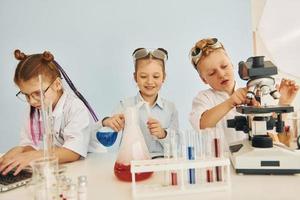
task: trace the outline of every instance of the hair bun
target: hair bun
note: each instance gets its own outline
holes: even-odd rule
[[[54,57],[49,51],[45,51],[42,55],[42,59],[45,61],[50,62],[54,60]]]
[[[21,61],[25,60],[28,56],[26,55],[18,49],[17,48],[14,52],[14,55],[17,60]]]

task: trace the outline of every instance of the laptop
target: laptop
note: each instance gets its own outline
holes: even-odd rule
[[[27,170],[22,170],[18,175],[14,176],[13,174],[14,172],[12,171],[10,172],[6,175],[5,176],[0,173],[0,193],[3,192],[5,192],[18,187],[22,186],[26,184],[30,181],[32,176],[32,172],[31,172]]]

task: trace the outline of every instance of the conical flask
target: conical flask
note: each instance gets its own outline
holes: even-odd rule
[[[114,166],[114,172],[116,176],[119,180],[126,181],[130,182],[132,180],[131,176],[130,167],[130,162],[133,160],[145,160],[151,158],[141,130],[139,124],[137,111],[137,107],[127,107],[124,112],[125,120],[125,126],[123,132],[123,138],[122,138],[118,154],[117,159]],[[144,173],[135,173],[135,181],[140,181],[149,178],[153,172],[146,172]]]

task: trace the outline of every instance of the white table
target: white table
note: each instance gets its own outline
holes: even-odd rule
[[[224,200],[228,199],[245,200],[249,199],[254,200],[258,199],[283,200],[292,199],[294,200],[299,199],[300,187],[300,175],[238,175],[232,172],[232,186],[231,191],[210,192],[206,192],[192,195],[163,197],[158,199],[170,200],[183,199],[195,199],[208,200],[213,199]],[[66,164],[67,168],[66,175],[70,177],[75,181],[79,175],[86,175],[88,178],[88,200],[110,199],[123,200],[132,199],[131,192],[131,184],[129,183],[118,181],[113,172],[113,168],[116,156],[115,154],[109,153],[103,154],[89,154],[87,159],[68,164]],[[23,200],[32,199],[29,191],[26,187],[22,187],[5,193],[0,193],[0,200],[14,200],[21,199]]]

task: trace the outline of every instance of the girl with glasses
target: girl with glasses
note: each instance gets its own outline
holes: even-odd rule
[[[238,87],[235,80],[233,66],[229,57],[223,45],[215,38],[207,38],[198,41],[190,51],[190,58],[193,66],[196,70],[200,78],[204,83],[209,85],[210,88],[204,91],[200,91],[193,101],[192,106],[192,111],[190,114],[190,121],[195,130],[196,130],[219,126],[226,130],[228,119],[232,119],[237,115],[241,115],[235,110],[235,106],[247,103],[258,104],[255,100],[249,103],[246,97],[247,91],[247,87]],[[290,105],[294,99],[299,88],[294,81],[288,80],[282,80],[277,90],[281,93],[281,97],[279,100],[279,104],[285,104]],[[234,142],[245,138],[247,134],[241,133],[228,134],[226,137],[227,142]]]
[[[86,157],[89,146],[91,136],[92,128],[94,125],[92,118],[97,121],[98,119],[86,100],[76,89],[72,82],[59,64],[54,59],[51,53],[46,51],[41,54],[26,55],[19,50],[14,51],[15,57],[19,62],[15,71],[14,81],[21,91],[17,93],[17,97],[25,101],[29,104],[29,111],[26,117],[25,123],[21,132],[21,140],[19,146],[13,148],[7,152],[4,156],[0,158],[0,172],[5,175],[10,171],[14,169],[16,175],[33,160],[43,156],[43,140],[41,109],[41,95],[43,95],[46,102],[52,102],[52,128],[54,132],[54,153],[58,158],[60,163],[72,162],[77,160],[81,157]],[[62,79],[62,75],[73,91],[74,93],[69,92],[63,88]],[[40,88],[39,76],[42,77],[42,88]],[[97,146],[104,151],[104,147],[97,144]],[[44,92],[41,94],[40,91]]]
[[[169,137],[169,130],[178,130],[178,114],[174,104],[160,96],[159,92],[166,78],[165,66],[168,56],[167,51],[161,48],[150,50],[143,48],[138,48],[132,53],[135,69],[133,76],[139,90],[135,96],[122,100],[114,112],[112,116],[104,118],[102,121],[103,126],[112,128],[114,131],[119,132],[124,128],[125,121],[123,112],[126,106],[133,106],[138,104],[141,102],[147,102],[150,107],[151,116],[148,118],[146,107],[145,105],[139,108],[140,126],[150,153],[163,155],[163,146],[165,141],[168,141]]]

